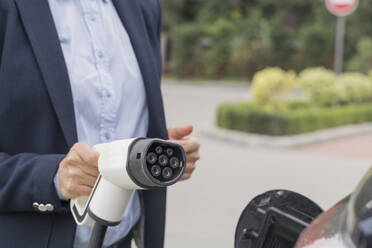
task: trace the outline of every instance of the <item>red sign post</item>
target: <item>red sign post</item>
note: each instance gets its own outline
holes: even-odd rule
[[[326,5],[329,11],[333,14],[337,16],[345,16],[349,15],[355,11],[358,6],[358,0],[326,0]]]
[[[334,66],[334,70],[336,74],[340,74],[342,72],[343,68],[344,41],[345,31],[345,21],[346,23],[345,17],[353,13],[357,9],[359,2],[358,0],[325,0],[328,10],[333,14],[337,16],[337,28],[336,32],[335,51]]]

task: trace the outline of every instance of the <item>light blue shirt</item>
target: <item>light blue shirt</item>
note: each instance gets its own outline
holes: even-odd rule
[[[92,145],[119,139],[143,136],[147,134],[149,118],[144,85],[142,77],[136,57],[128,35],[111,1],[107,0],[48,0],[54,20],[70,78],[75,112],[78,140]],[[104,244],[107,247],[125,237],[139,218],[141,214],[138,193],[135,193],[120,225],[108,228]],[[87,248],[91,233],[91,228],[78,226],[75,235],[74,248]],[[59,193],[58,174],[55,178],[55,185]]]

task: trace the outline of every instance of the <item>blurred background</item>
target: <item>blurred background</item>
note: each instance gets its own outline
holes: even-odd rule
[[[162,0],[164,9],[163,16],[163,25],[165,44],[165,70],[167,74],[182,77],[195,77],[219,79],[250,79],[255,72],[269,66],[278,66],[284,69],[291,69],[299,71],[309,67],[322,66],[331,69],[333,65],[334,41],[336,26],[336,18],[326,10],[325,0],[308,0],[304,1],[286,0],[279,1],[267,0],[231,0],[227,1],[219,0],[206,1],[202,0]],[[346,69],[368,73],[372,66],[372,2],[367,0],[361,0],[357,11],[347,18],[347,25],[345,57]]]
[[[288,189],[306,195],[326,209],[352,191],[371,164],[372,158],[372,1],[361,0],[355,12],[346,18],[346,26],[343,73],[339,75],[333,73],[336,27],[337,17],[328,12],[324,0],[249,0],[163,0],[163,25],[162,42],[164,70],[163,90],[168,126],[193,124],[195,128],[194,134],[201,143],[201,160],[192,179],[169,189],[166,248],[205,247],[224,248],[233,246],[235,228],[241,212],[253,197],[270,189]]]

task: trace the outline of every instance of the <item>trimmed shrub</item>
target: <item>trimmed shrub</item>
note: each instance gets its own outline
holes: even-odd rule
[[[298,103],[291,105],[292,109],[288,111],[268,112],[250,103],[238,103],[234,104],[226,104],[219,107],[217,123],[220,127],[247,132],[278,136],[279,135],[290,135],[310,132],[323,129],[358,123],[368,122],[372,121],[372,104],[347,105],[336,107],[331,107],[313,108],[306,105],[306,103],[302,104]]]
[[[339,102],[343,104],[368,102],[368,101],[372,100],[372,80],[367,76],[360,73],[345,73],[337,78],[337,82],[334,87]]]
[[[337,102],[338,98],[337,94],[335,90],[336,77],[333,71],[328,70],[320,67],[316,68],[310,68],[305,70],[300,73],[298,78],[299,84],[301,89],[309,95],[311,101],[316,105],[333,105]]]
[[[371,101],[372,99],[372,78],[360,73],[344,73],[337,77],[332,71],[321,68],[311,68],[305,70],[299,74],[298,80],[301,89],[309,95],[312,104],[319,106],[331,106],[347,104],[356,104]]]
[[[252,83],[251,91],[254,103],[268,111],[283,110],[287,107],[286,101],[283,101],[283,95],[293,90],[295,86],[296,82],[296,75],[294,71],[287,72],[279,68],[268,68],[263,70],[256,73],[253,78]]]

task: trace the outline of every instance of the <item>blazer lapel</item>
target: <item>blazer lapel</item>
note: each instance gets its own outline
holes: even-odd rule
[[[149,127],[148,136],[153,137],[167,138],[162,98],[160,87],[161,72],[158,72],[155,64],[154,57],[157,55],[152,54],[153,48],[151,47],[144,19],[139,5],[138,0],[113,0],[114,5],[123,24],[129,36],[140,67],[146,90],[148,108],[149,110]]]
[[[47,0],[16,0],[25,29],[33,49],[44,80],[53,105],[66,140],[69,147],[77,141],[77,137],[75,120],[73,102],[71,89],[68,74],[63,55],[59,42],[57,33]]]

